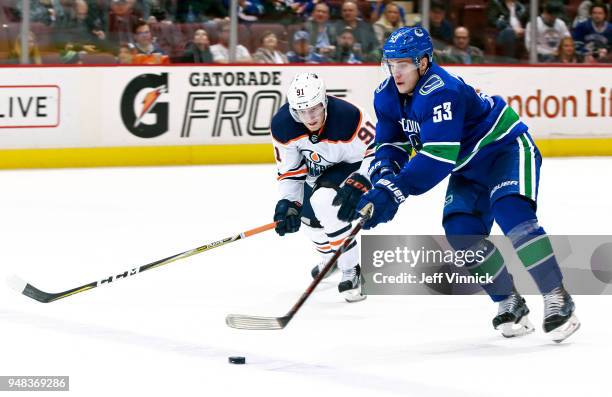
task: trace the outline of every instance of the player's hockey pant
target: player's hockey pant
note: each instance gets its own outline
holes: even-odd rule
[[[359,169],[361,162],[357,163],[339,163],[329,168],[318,178],[314,187],[305,185],[304,194],[304,202],[302,214],[303,229],[312,241],[316,249],[321,255],[323,260],[328,260],[341,245],[351,232],[351,224],[339,220],[337,216],[339,208],[331,205],[339,187],[349,175]],[[359,250],[356,239],[338,259],[338,268],[342,270],[351,268],[359,263]]]

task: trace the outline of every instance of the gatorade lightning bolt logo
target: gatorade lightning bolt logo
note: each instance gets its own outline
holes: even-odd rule
[[[142,102],[143,107],[139,115],[134,124],[134,128],[138,127],[141,122],[143,117],[147,115],[148,113],[153,107],[157,102],[162,93],[167,93],[168,91],[166,84],[156,88],[152,91],[146,94]]]
[[[122,121],[126,129],[135,136],[142,138],[155,138],[167,132],[169,128],[169,104],[161,100],[164,94],[169,92],[168,73],[163,73],[159,74],[143,74],[136,77],[128,83],[122,95],[120,108]],[[145,93],[144,98],[141,103],[136,103],[136,99],[143,90]]]

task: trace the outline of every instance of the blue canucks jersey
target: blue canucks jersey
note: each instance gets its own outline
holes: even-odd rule
[[[404,168],[402,172],[406,174],[409,186],[409,194],[420,194],[432,188],[451,172],[457,173],[476,162],[483,153],[487,153],[496,146],[512,141],[521,134],[527,131],[527,127],[501,97],[497,96],[490,97],[478,92],[460,78],[446,71],[436,64],[432,64],[428,71],[418,82],[411,95],[400,95],[391,77],[384,81],[375,91],[374,106],[378,122],[376,129],[376,139],[377,147],[376,158],[390,158]],[[411,147],[418,153],[404,167]]]

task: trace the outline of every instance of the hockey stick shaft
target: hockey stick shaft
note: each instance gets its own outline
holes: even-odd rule
[[[300,309],[309,297],[311,296],[315,289],[331,268],[336,264],[338,259],[347,249],[352,244],[356,237],[372,214],[373,206],[370,204],[362,210],[360,219],[357,225],[355,225],[341,246],[334,254],[296,302],[287,313],[284,317],[264,317],[235,314],[231,314],[226,317],[226,324],[233,328],[255,330],[270,330],[283,329],[291,320]]]
[[[109,284],[114,281],[141,273],[145,271],[165,265],[210,250],[275,228],[277,222],[272,222],[227,238],[197,247],[163,259],[158,260],[142,266],[128,270],[122,273],[115,275],[65,291],[57,293],[49,293],[38,289],[30,284],[23,281],[15,276],[8,281],[20,293],[40,302],[46,303],[58,300],[72,295],[90,290],[104,284]]]

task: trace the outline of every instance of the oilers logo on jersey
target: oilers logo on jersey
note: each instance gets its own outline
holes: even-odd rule
[[[326,169],[333,165],[333,163],[327,160],[321,155],[315,151],[306,149],[300,151],[304,157],[306,163],[307,171],[308,175],[312,177],[317,177],[321,175]]]

